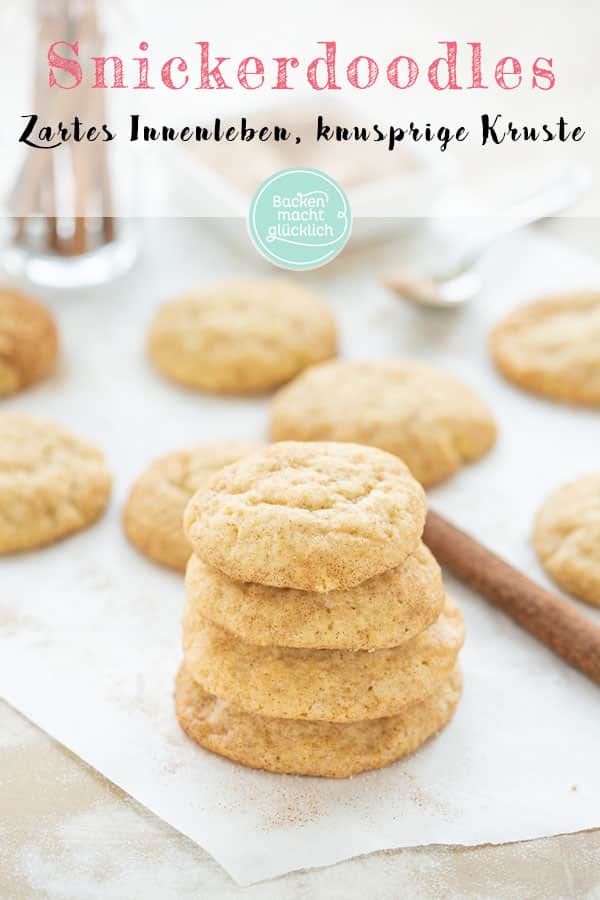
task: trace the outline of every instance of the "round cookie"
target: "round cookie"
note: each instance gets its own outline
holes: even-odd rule
[[[100,517],[108,504],[111,482],[102,453],[93,446],[55,425],[20,414],[8,413],[0,415],[0,554],[14,553],[45,545],[89,526]]]
[[[253,583],[235,582],[205,564],[195,555],[190,558],[186,576],[188,603],[205,619],[224,628],[242,640],[257,645],[303,648],[364,650],[394,647],[414,637],[436,621],[442,609],[445,597],[440,568],[430,552],[423,544],[400,565],[350,589],[322,593],[270,587]]]
[[[249,442],[231,442],[199,444],[191,449],[172,453],[158,460],[145,470],[133,486],[123,512],[123,524],[126,535],[133,545],[149,558],[166,567],[183,572],[192,551],[183,531],[182,519],[186,506],[193,494],[219,469],[256,450],[260,445]]]
[[[425,505],[424,492],[399,459],[376,449],[352,444],[284,442],[270,446],[218,472],[191,500],[184,515],[184,531],[195,552],[207,563],[235,580],[318,592],[349,588],[402,563],[418,546],[424,525]]]
[[[446,598],[443,612],[435,623],[412,640],[395,648],[370,651],[314,650],[258,646],[246,643],[219,626],[208,623],[188,602],[183,618],[183,644],[185,664],[192,677],[208,692],[249,712],[279,718],[321,720],[333,722],[355,721],[393,715],[434,693],[454,666],[464,639],[464,626],[461,613],[450,599]]]
[[[273,440],[322,440],[351,441],[374,446],[399,456],[408,466],[414,477],[425,486],[433,485],[449,477],[464,463],[479,458],[494,444],[497,430],[488,408],[474,391],[449,374],[412,361],[349,362],[335,361],[311,368],[278,393],[271,404],[271,432]]]
[[[562,486],[545,501],[537,516],[534,533],[534,544],[539,557],[547,572],[560,587],[577,597],[600,607],[600,473],[587,476]]]
[[[493,329],[490,339],[491,354],[497,367],[507,379],[522,388],[561,402],[596,407],[600,407],[600,292],[581,292],[556,296],[526,305],[512,312]]]
[[[312,722],[256,716],[226,703],[203,691],[182,665],[176,680],[175,693],[176,714],[181,727],[195,742],[209,750],[250,767],[282,773],[340,778],[383,767],[413,752],[446,725],[458,704],[461,692],[461,671],[456,667],[433,695],[406,709],[399,715],[353,723]]]
[[[56,327],[48,311],[40,304],[9,288],[0,287],[0,396],[14,393],[38,381],[48,375],[54,366],[58,349],[58,337]]]
[[[158,311],[150,330],[148,348],[151,359],[164,375],[188,387],[215,393],[246,394],[269,390],[289,380],[306,367],[336,354],[336,328],[331,314],[316,294],[299,284],[296,280],[265,279],[228,282],[190,294],[163,305]]]

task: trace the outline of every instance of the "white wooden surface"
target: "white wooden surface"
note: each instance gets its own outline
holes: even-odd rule
[[[580,900],[600,897],[600,831],[561,836],[517,844],[472,848],[419,848],[373,854],[323,869],[301,872],[246,888],[238,888],[206,852],[161,822],[4,704],[0,708],[0,846],[0,896],[6,900],[139,900],[299,900],[358,900],[367,897],[371,900],[438,900],[442,897],[500,900]]]

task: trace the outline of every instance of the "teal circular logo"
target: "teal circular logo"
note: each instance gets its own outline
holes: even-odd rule
[[[296,270],[317,268],[329,262],[342,250],[349,238],[351,229],[351,212],[346,194],[332,178],[323,172],[310,168],[290,168],[275,173],[260,186],[252,199],[249,215],[249,229],[253,242],[261,254],[272,263],[283,268]]]

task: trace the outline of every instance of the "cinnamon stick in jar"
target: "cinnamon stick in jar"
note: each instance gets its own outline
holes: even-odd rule
[[[428,511],[423,539],[439,563],[503,611],[535,637],[600,686],[600,627],[591,622],[573,605],[540,586],[437,513]]]

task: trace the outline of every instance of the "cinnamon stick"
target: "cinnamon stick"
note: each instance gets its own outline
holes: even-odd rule
[[[543,588],[435,512],[429,511],[424,532],[423,539],[439,562],[493,604],[502,610],[535,637],[600,686],[600,629],[571,604]]]

